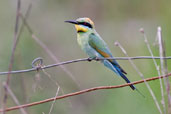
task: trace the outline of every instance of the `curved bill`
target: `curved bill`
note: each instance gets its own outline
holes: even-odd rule
[[[64,22],[75,24],[79,24],[78,23],[77,21],[70,20],[68,20]]]

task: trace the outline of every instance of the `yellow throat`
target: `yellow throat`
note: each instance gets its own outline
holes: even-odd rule
[[[88,29],[80,25],[75,25],[76,31],[79,32],[87,32],[88,30]]]

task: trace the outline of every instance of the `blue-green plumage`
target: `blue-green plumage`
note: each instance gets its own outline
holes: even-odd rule
[[[101,37],[99,36],[97,32],[93,31],[95,32],[89,34],[89,37],[87,37],[88,39],[88,44],[90,48],[86,48],[85,51],[90,57],[94,57],[105,58],[105,53],[107,57],[113,57],[108,47]],[[113,71],[119,76],[121,76],[127,83],[131,83],[130,82],[126,76],[125,77],[126,72],[120,67],[116,60],[101,60],[102,63],[107,67]],[[132,85],[129,86],[134,90],[136,88]],[[92,53],[92,49],[94,53],[93,52],[93,56],[92,54],[91,51]],[[88,46],[84,46],[82,47],[86,47]],[[80,34],[83,35],[84,37],[84,34]],[[100,50],[99,52],[97,51]]]
[[[94,28],[94,25],[92,21],[88,18],[80,18],[75,21],[66,21],[74,24],[76,24],[75,25],[77,32],[77,39],[78,43],[81,47],[82,49],[89,57],[94,58],[98,57],[100,58],[104,58],[113,57],[112,54],[109,49],[107,45],[104,41],[99,35]],[[107,59],[105,60],[101,60],[101,61],[106,67],[110,69],[117,74],[117,75],[122,77],[127,83],[130,83],[129,79],[124,75],[127,74],[120,66],[117,62],[116,60],[111,60],[113,59],[107,60]],[[134,85],[130,85],[130,87],[134,90],[136,89]]]

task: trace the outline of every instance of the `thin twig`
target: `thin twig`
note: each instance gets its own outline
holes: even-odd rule
[[[24,98],[25,102],[27,102],[27,98],[28,100],[25,88],[24,78],[22,75],[21,78],[22,82],[21,80],[23,89],[22,90],[24,91],[22,91]],[[18,43],[20,39],[24,29],[24,22],[21,22],[21,26],[19,32],[18,30],[18,35],[17,38],[18,36],[16,43]],[[27,9],[26,8],[25,18],[28,18],[32,7],[32,2],[30,2]],[[27,111],[26,108],[25,110]],[[21,12],[20,13],[21,15]]]
[[[158,110],[159,110],[160,114],[162,114],[162,112],[158,102],[155,96],[155,95],[152,90],[148,83],[146,82],[144,76],[139,70],[133,62],[133,61],[129,59],[130,62],[133,67],[140,76],[144,81],[144,82],[148,89],[155,103]],[[116,42],[115,45],[118,46],[119,46],[119,47],[126,56],[129,57],[125,49],[121,46],[119,42]]]
[[[164,44],[164,41],[162,37],[162,32],[161,27],[158,27],[157,29],[157,33],[158,41],[159,49],[161,60],[160,58],[161,69],[162,75],[167,74],[168,73],[167,64],[167,60],[162,58],[166,56],[166,52]],[[169,79],[168,78],[164,78],[164,81],[166,88],[168,96],[168,103],[171,104],[171,100],[170,97],[171,99],[170,92],[170,86]]]
[[[35,67],[33,68],[21,70],[6,72],[0,72],[0,75],[4,75],[9,73],[12,74],[22,73],[36,71],[39,69],[39,70],[44,69],[45,69],[58,66],[68,64],[79,62],[84,61],[90,61],[90,59],[90,58],[80,58],[82,59],[78,59],[67,61],[62,62],[54,64],[47,65],[40,68]],[[156,57],[144,56],[137,56],[135,57],[122,57],[108,58],[97,58],[98,60],[96,61],[101,60],[109,59],[118,60],[129,60],[144,59],[160,59],[160,57]],[[163,59],[171,59],[171,57],[163,57]],[[91,59],[92,60],[97,60],[95,59]]]
[[[10,88],[4,83],[3,85],[5,89],[6,88],[9,94],[12,98],[16,104],[17,105],[19,106],[20,104],[17,98]],[[25,108],[20,108],[21,113],[23,114],[27,114],[27,112],[23,109]]]
[[[22,33],[24,29],[25,24],[24,23],[23,21],[21,24],[20,30],[18,32],[17,37],[18,37],[16,42],[17,44],[19,40]],[[25,18],[28,18],[29,15],[32,7],[32,3],[30,3],[27,9],[25,14]],[[19,16],[21,17],[21,11]]]
[[[53,108],[56,100],[54,99],[54,100],[51,105],[50,110],[48,114],[51,114]],[[60,87],[58,87],[57,90],[56,94],[54,98],[55,98],[58,96],[59,91]]]
[[[171,101],[170,88],[170,84],[169,79],[170,78],[166,77],[166,89],[168,97],[168,107],[171,108]],[[168,74],[168,70],[167,59],[164,59],[164,74]],[[166,57],[166,51],[164,39],[163,41],[162,39],[163,43],[163,57]],[[167,112],[170,113],[171,113],[171,112]]]
[[[8,68],[7,79],[5,84],[7,85],[5,86],[8,86],[10,81],[10,72],[12,69],[14,61],[14,54],[16,49],[17,43],[18,39],[17,41],[18,37],[17,38],[18,34],[17,36],[18,32],[19,24],[19,18],[21,5],[21,1],[19,0],[17,1],[17,5],[16,18],[16,19],[14,31],[13,43],[12,52],[10,59],[9,67]],[[8,92],[6,88],[3,89],[5,89],[3,101],[3,109],[5,109],[7,100]],[[2,113],[5,114],[5,111]]]
[[[158,27],[157,30],[158,43],[159,41],[158,45],[159,43],[159,49],[160,57],[161,57],[165,56],[163,55],[164,51],[163,53],[164,49],[163,48],[163,43],[161,33],[161,27]],[[164,61],[165,60],[161,59],[160,58],[161,70],[162,75],[166,74],[165,73],[164,68]],[[162,101],[161,102],[163,106],[164,110],[164,113],[166,114],[166,108],[165,104],[164,93],[162,94],[163,96],[162,97]],[[164,79],[164,83],[167,91],[167,85],[166,78],[162,78]],[[168,96],[168,100],[170,96],[170,95],[169,93]],[[161,78],[160,81],[162,81]]]
[[[136,81],[131,83],[121,84],[123,85],[109,86],[105,86],[95,87],[83,90],[76,92],[71,93],[60,96],[58,96],[54,98],[54,97],[39,101],[30,103],[29,104],[25,104],[18,106],[10,107],[5,109],[5,111],[10,111],[15,110],[21,108],[29,107],[44,103],[51,102],[49,101],[54,101],[54,99],[56,100],[63,99],[69,97],[78,95],[93,91],[107,89],[111,89],[120,88],[132,85],[133,84],[135,85],[141,83],[149,81],[156,80],[160,78],[167,77],[171,76],[171,73],[168,74],[163,76],[158,76],[150,78],[149,78],[142,80]],[[2,110],[4,109],[0,109],[0,112],[4,111]]]
[[[166,106],[165,106],[165,100],[164,100],[164,90],[163,90],[163,84],[162,84],[162,80],[161,79],[159,79],[159,82],[160,82],[161,96],[162,96],[162,100],[161,101],[162,101],[162,106],[163,106],[164,114],[166,114]],[[141,28],[141,33],[143,33],[143,36],[144,36],[144,40],[147,46],[147,48],[148,49],[151,56],[154,57],[153,52],[152,51],[146,35],[144,31],[143,28]],[[159,66],[157,65],[157,63],[155,59],[153,59],[154,64],[156,68],[157,71],[159,76],[162,74],[160,72]],[[143,31],[143,32],[142,31]],[[161,56],[160,56],[161,57]],[[164,74],[163,74],[164,75]]]
[[[65,94],[63,89],[61,88],[60,87],[59,83],[53,79],[52,80],[52,76],[47,72],[43,69],[42,68],[43,73],[48,76],[49,79],[53,82],[54,82],[58,89],[59,87],[63,95],[64,94]],[[70,99],[68,98],[69,105],[72,107],[72,104]]]

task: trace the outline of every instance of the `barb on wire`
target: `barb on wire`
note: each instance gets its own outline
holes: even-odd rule
[[[52,59],[57,63],[61,62],[60,61],[58,57],[54,55],[52,51],[48,48],[48,46],[44,43],[36,36],[31,27],[27,21],[27,19],[22,13],[21,16],[20,16],[25,26],[31,35],[32,39],[38,44],[39,44],[39,45]],[[68,70],[70,69],[68,69],[64,66],[61,65],[60,68],[74,81],[79,88],[80,88],[80,84],[78,82],[75,78],[73,74]]]
[[[33,60],[31,66],[32,64],[32,68],[37,68],[38,71],[39,69],[39,67],[40,69],[43,64],[43,58],[39,57]]]
[[[171,73],[169,73],[169,74],[161,76],[157,76],[155,77],[149,78],[142,80],[136,81],[131,83],[121,84],[123,85],[109,86],[103,86],[95,87],[79,91],[71,93],[70,93],[63,95],[54,97],[39,101],[26,104],[22,104],[24,105],[10,107],[5,109],[5,111],[9,111],[16,110],[20,108],[30,107],[33,106],[40,104],[46,103],[49,102],[56,100],[63,99],[69,97],[78,95],[93,91],[99,90],[110,89],[122,88],[123,87],[130,86],[132,84],[137,85],[135,84],[143,83],[145,81],[149,81],[156,80],[162,78],[171,76]],[[0,109],[0,113],[1,112],[4,110]]]
[[[10,74],[8,73],[13,74],[22,73],[36,71],[39,69],[39,70],[41,69],[45,69],[53,67],[56,67],[62,65],[74,63],[84,61],[89,61],[90,63],[90,59],[93,60],[97,61],[102,60],[108,59],[119,60],[129,60],[144,59],[160,59],[160,57],[143,56],[142,56],[138,56],[134,57],[123,57],[107,58],[94,58],[96,59],[89,58],[84,58],[72,60],[62,62],[54,64],[46,65],[47,66],[43,66],[39,67],[41,66],[37,66],[31,65],[34,66],[33,68],[21,70],[6,72],[0,72],[0,75]],[[35,63],[36,61],[40,59],[41,58],[37,59],[39,58],[35,59],[34,59],[32,63]],[[169,57],[163,57],[163,59],[171,59],[170,55]],[[43,62],[42,59],[41,61]]]

